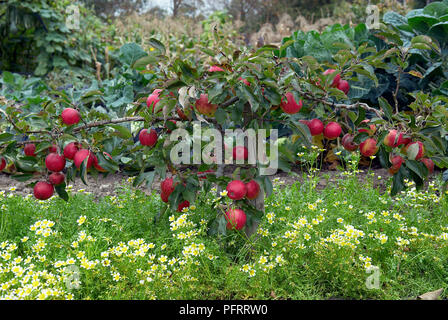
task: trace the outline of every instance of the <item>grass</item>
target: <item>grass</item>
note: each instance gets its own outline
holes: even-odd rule
[[[229,231],[223,236],[207,236],[207,225],[217,212],[211,208],[216,198],[213,193],[201,194],[198,200],[188,211],[181,213],[168,211],[155,223],[155,219],[165,204],[155,192],[149,197],[125,183],[115,196],[95,200],[93,195],[72,191],[69,202],[55,198],[42,202],[16,194],[12,191],[0,192],[0,298],[9,299],[291,299],[327,299],[335,297],[350,299],[399,299],[414,298],[426,292],[446,287],[448,282],[448,233],[447,200],[437,179],[425,190],[417,191],[410,182],[408,190],[393,198],[373,187],[373,175],[360,185],[355,173],[346,170],[335,183],[330,183],[321,191],[315,188],[317,181],[313,175],[308,176],[304,183],[287,186],[274,179],[274,192],[266,201],[266,211],[256,235],[249,241],[236,231]],[[380,267],[379,289],[368,289],[365,280],[374,273],[367,273],[370,266]]]

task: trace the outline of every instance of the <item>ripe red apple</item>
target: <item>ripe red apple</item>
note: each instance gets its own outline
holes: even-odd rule
[[[49,150],[49,153],[56,153],[58,152],[58,148],[56,144],[53,144],[50,148],[49,146],[48,152]]]
[[[434,163],[431,159],[427,158],[422,158],[421,161],[422,162],[425,164],[428,169],[430,175],[431,174],[434,172]]]
[[[377,152],[378,151],[377,142],[376,140],[372,138],[368,138],[360,144],[359,148],[362,155],[368,157],[375,155]]]
[[[423,143],[419,141],[415,142],[412,142],[407,145],[406,145],[405,149],[408,159],[413,160],[419,160],[424,157],[425,152]]]
[[[155,89],[152,94],[149,95],[146,102],[148,108],[150,108],[152,104],[152,112],[154,113],[156,104],[160,101],[159,94],[163,91],[160,89]]]
[[[310,121],[311,120],[306,120],[302,119],[300,120],[299,121],[299,122],[307,126],[308,126],[308,125]]]
[[[237,180],[233,180],[227,185],[226,189],[228,193],[228,197],[233,200],[239,200],[243,199],[246,195],[247,190],[245,185],[243,181]]]
[[[361,133],[363,132],[365,132],[367,133],[371,136],[376,132],[376,128],[375,124],[371,124],[370,126],[369,124],[369,129],[366,129],[362,128],[357,131]],[[370,119],[366,119],[360,122],[363,124],[368,124],[370,121]]]
[[[336,88],[339,85],[341,78],[340,74],[337,74],[334,78],[332,83],[331,86],[332,87]],[[322,74],[327,75],[334,73],[337,70],[333,69],[328,69]]]
[[[49,175],[49,182],[54,185],[58,185],[62,184],[65,180],[65,175],[63,173],[57,172],[53,172],[53,173]]]
[[[24,150],[25,155],[30,156],[34,156],[34,157],[36,156],[35,152],[36,148],[36,145],[34,143],[30,143],[25,145]]]
[[[0,171],[2,171],[6,166],[6,160],[3,158],[1,158],[0,165]]]
[[[397,146],[403,145],[407,145],[408,144],[412,141],[411,137],[407,136],[403,136],[405,135],[402,133],[400,133],[398,139]]]
[[[34,187],[33,191],[35,198],[39,199],[40,200],[46,200],[50,198],[53,194],[54,193],[54,189],[53,185],[47,182],[39,181],[41,182],[36,183]]]
[[[65,157],[66,158],[72,160],[73,160],[75,155],[79,150],[79,143],[75,142],[71,142],[64,147],[63,153]]]
[[[215,113],[218,107],[218,105],[209,103],[207,94],[201,94],[200,98],[197,100],[195,104],[197,112],[204,115],[209,116],[214,116]]]
[[[299,112],[302,107],[302,100],[299,100],[299,103],[296,102],[292,93],[288,92],[287,94],[286,92],[286,102],[282,97],[280,106],[283,111],[288,114],[294,114]]]
[[[324,134],[325,139],[331,140],[335,139],[340,136],[342,132],[342,128],[341,127],[338,123],[334,122],[330,122],[325,126],[323,134]]]
[[[313,119],[307,124],[310,130],[312,136],[316,136],[322,134],[324,130],[324,125],[322,121],[318,119]]]
[[[169,195],[162,192],[160,195],[161,196],[161,200],[166,203],[169,201]]]
[[[208,70],[208,72],[224,72],[225,70],[218,66],[211,66]]]
[[[358,145],[353,142],[354,136],[348,133],[344,135],[341,141],[343,147],[348,151],[354,151],[358,149]]]
[[[397,155],[395,156],[393,156],[391,160],[392,165],[388,170],[391,175],[392,175],[396,174],[399,170],[404,160],[401,156]]]
[[[177,183],[175,185],[173,178],[167,178],[161,182],[161,192],[168,196],[173,192]]]
[[[139,140],[142,145],[147,146],[154,146],[157,142],[158,138],[157,133],[154,129],[151,129],[149,133],[147,129],[143,129],[140,133],[139,136]]]
[[[93,159],[93,165],[96,170],[100,172],[107,172],[107,170],[102,167],[98,164],[98,159],[95,154],[92,153]],[[112,160],[112,156],[108,153],[107,152],[103,152],[104,157],[107,157]]]
[[[236,160],[247,160],[248,158],[248,150],[246,147],[242,146],[237,146],[233,148],[233,159]]]
[[[88,157],[87,163],[86,166],[87,169],[91,168],[94,162],[94,157],[93,153],[86,149],[80,149],[75,155],[73,160],[76,167],[79,169],[83,161]]]
[[[167,133],[171,133],[173,131],[168,128],[168,125],[165,124],[165,128],[167,129]],[[177,126],[177,122],[176,121],[171,119],[172,120],[167,120],[172,123],[173,123],[175,127]]]
[[[349,90],[350,90],[350,86],[348,82],[349,81],[344,80],[340,80],[339,84],[338,84],[337,88],[342,91],[346,94],[348,94]]]
[[[189,201],[187,200],[184,201],[180,203],[179,203],[178,207],[177,212],[183,212],[181,211],[185,208],[188,208],[190,205]]]
[[[181,108],[177,107],[176,110],[176,111],[178,115],[181,119],[186,121],[189,120],[188,118]]]
[[[390,130],[388,134],[385,137],[383,141],[383,144],[387,146],[392,147],[394,148],[398,146],[398,136],[397,138],[398,131],[396,130]]]
[[[61,116],[62,120],[64,124],[71,125],[73,125],[79,123],[80,119],[80,114],[78,110],[71,108],[66,108],[62,111]]]
[[[45,161],[46,166],[48,170],[54,172],[58,172],[62,171],[65,167],[66,162],[65,157],[56,153],[50,153],[50,154],[46,156]]]
[[[243,210],[239,209],[229,209],[225,214],[225,218],[228,222],[226,226],[227,229],[230,230],[234,228],[237,230],[240,230],[245,226],[247,218],[245,213]]]
[[[258,183],[254,180],[252,180],[246,184],[246,198],[252,200],[257,198],[260,191],[260,187]]]

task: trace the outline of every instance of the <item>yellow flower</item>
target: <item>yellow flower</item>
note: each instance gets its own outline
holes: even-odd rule
[[[81,226],[86,220],[86,216],[80,216],[78,220],[77,221],[78,225]]]

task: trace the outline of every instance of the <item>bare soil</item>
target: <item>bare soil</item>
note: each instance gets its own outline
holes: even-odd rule
[[[82,189],[95,195],[95,197],[100,197],[116,195],[119,193],[119,187],[130,177],[121,173],[117,173],[106,176],[100,175],[96,177],[89,176],[88,181],[88,185],[84,185],[81,179],[77,178],[75,182],[70,183],[73,187],[72,191]],[[7,191],[12,187],[16,188],[15,193],[26,195],[32,193],[32,188],[28,185],[30,182],[37,181],[37,177],[26,182],[20,182],[13,179],[7,174],[0,173],[0,191]],[[336,182],[341,176],[341,171],[326,171],[324,170],[319,173],[320,181],[317,188],[322,189],[328,185]],[[271,179],[277,178],[286,185],[290,185],[298,181],[303,181],[301,169],[296,169],[293,174],[281,172],[271,177]],[[374,179],[374,188],[379,187],[382,192],[385,190],[385,182],[389,176],[387,169],[375,169],[371,171],[377,176],[381,176],[383,179]],[[358,178],[361,183],[367,178],[367,169],[362,172],[358,174]],[[150,195],[150,190],[142,185],[139,189]],[[152,187],[158,188],[160,181],[156,178]],[[231,176],[230,172],[224,174]]]

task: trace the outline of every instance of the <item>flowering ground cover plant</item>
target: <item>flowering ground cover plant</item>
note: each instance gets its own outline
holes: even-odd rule
[[[372,186],[374,181],[386,178],[369,173],[364,182],[358,182],[356,164],[349,170],[340,172],[339,177],[319,192],[316,188],[320,178],[312,172],[304,174],[305,182],[288,185],[275,178],[273,194],[266,200],[266,212],[254,237],[248,239],[243,231],[229,232],[218,237],[207,237],[208,223],[217,212],[209,208],[220,198],[211,193],[203,194],[188,208],[159,217],[155,213],[164,205],[156,192],[149,197],[126,182],[117,196],[109,196],[97,201],[83,190],[71,190],[69,203],[55,197],[47,201],[35,200],[32,196],[20,197],[13,189],[0,192],[1,227],[0,232],[0,298],[5,299],[176,299],[180,297],[188,299],[326,299],[332,297],[390,299],[414,298],[422,293],[446,287],[448,279],[447,259],[448,241],[447,195],[440,180],[431,181],[427,190],[417,191],[413,182],[407,181],[408,189],[393,197]],[[372,266],[379,267],[379,287],[373,288],[366,285]],[[386,181],[382,188],[391,188]],[[165,223],[153,223],[159,218]]]

